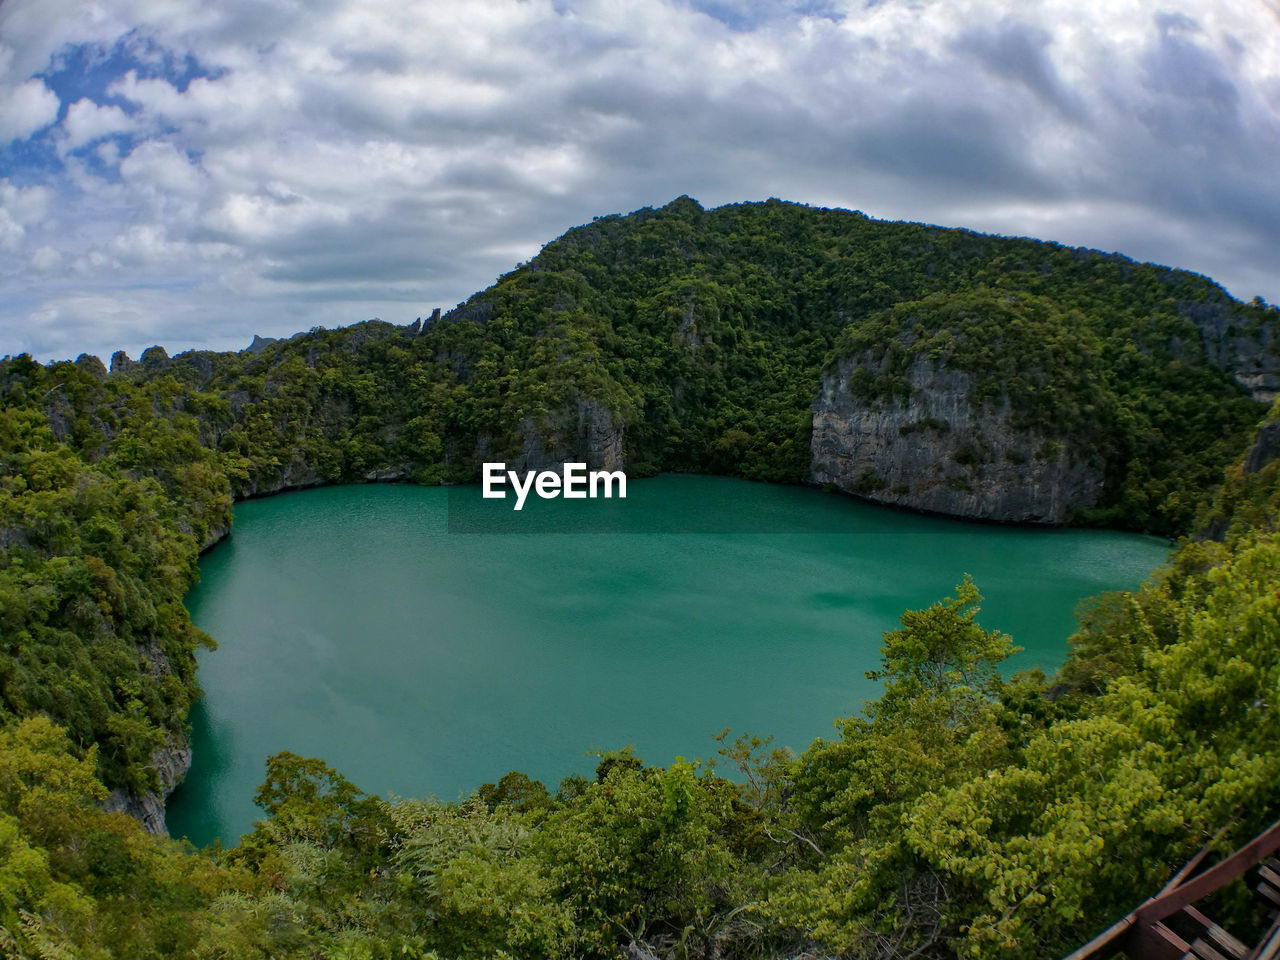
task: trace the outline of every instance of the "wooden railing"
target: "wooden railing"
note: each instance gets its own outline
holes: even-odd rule
[[[1242,847],[1202,872],[1195,873],[1220,835],[1204,847],[1156,894],[1090,942],[1067,956],[1064,960],[1100,959],[1123,953],[1133,960],[1280,960],[1280,862],[1267,859],[1280,848],[1280,820]],[[1212,921],[1194,905],[1254,868],[1258,868],[1255,890],[1271,910],[1272,924],[1255,946],[1249,946]]]

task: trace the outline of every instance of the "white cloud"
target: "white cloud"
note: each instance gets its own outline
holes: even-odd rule
[[[53,249],[71,269],[37,281],[0,262],[9,311],[37,331],[54,310],[49,343],[63,342],[97,296],[123,305],[113,312],[171,336],[170,350],[220,337],[237,344],[251,337],[380,314],[401,321],[461,299],[574,223],[689,193],[708,204],[769,197],[859,208],[876,216],[925,220],[1098,246],[1214,273],[1238,294],[1280,299],[1280,185],[1271,174],[1280,148],[1280,21],[1264,3],[1169,0],[1157,11],[1139,0],[958,0],[858,2],[811,17],[809,3],[762,8],[735,0],[707,0],[700,11],[678,2],[483,0],[463,5],[344,0],[303,6],[125,0],[104,7],[65,0],[9,0],[0,6],[0,83],[43,85],[29,76],[55,62],[67,43],[125,44],[149,60],[109,85],[132,111],[80,100],[57,130],[67,166],[45,180],[45,209],[35,218],[0,191],[0,250]],[[151,76],[163,56],[193,57],[215,73],[190,80]],[[130,133],[125,156],[109,135]]]
[[[54,190],[41,185],[20,187],[6,179],[0,178],[0,209],[8,211],[15,221],[25,226],[38,224],[46,218],[54,198]]]
[[[59,267],[62,262],[62,255],[58,250],[48,244],[35,250],[30,259],[30,264],[33,270],[43,273],[51,272]]]
[[[64,136],[62,144],[64,150],[74,150],[107,136],[135,132],[139,124],[116,105],[98,105],[87,99],[81,99],[71,104],[61,126]]]
[[[8,210],[0,207],[0,250],[13,253],[21,249],[25,235],[25,228],[17,222]]]
[[[53,297],[23,317],[0,322],[0,334],[14,347],[5,349],[5,353],[40,350],[57,359],[73,358],[82,352],[95,353],[106,361],[113,351],[104,348],[113,343],[138,344],[142,341],[156,342],[153,336],[164,329],[158,308],[175,307],[164,298],[143,293],[121,297],[107,294],[77,294]],[[32,336],[38,329],[42,336]],[[43,349],[36,344],[47,344]]]
[[[60,104],[59,98],[38,79],[31,79],[15,86],[0,85],[0,145],[15,140],[23,140],[56,120]]]
[[[37,226],[45,221],[54,195],[52,190],[44,186],[18,187],[6,179],[0,178],[0,251],[16,253],[22,249],[29,228]]]
[[[140,193],[177,200],[202,196],[207,188],[206,178],[202,170],[171,143],[166,141],[155,140],[142,143],[119,163],[119,173],[123,180]]]

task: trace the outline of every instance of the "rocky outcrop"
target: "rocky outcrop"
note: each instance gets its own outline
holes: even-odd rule
[[[1225,299],[1208,302],[1180,302],[1177,306],[1178,312],[1197,326],[1205,352],[1216,365],[1230,372],[1239,383],[1248,388],[1256,401],[1271,403],[1280,393],[1280,350],[1274,338],[1274,325],[1269,323],[1250,324],[1231,301]]]
[[[188,773],[192,759],[192,749],[182,731],[170,731],[163,746],[152,753],[150,768],[155,774],[156,789],[137,794],[121,786],[113,790],[102,805],[109,812],[123,812],[137,819],[149,833],[166,835],[165,802]],[[152,640],[149,644],[139,647],[139,654],[150,678],[155,682],[160,682],[174,674],[172,663],[158,641]]]
[[[233,492],[237,500],[271,495],[288,490],[295,490],[321,486],[329,482],[319,476],[311,465],[300,459],[296,459],[287,464],[278,474],[268,477],[252,476]]]
[[[1247,475],[1259,472],[1270,463],[1280,458],[1280,419],[1263,425],[1259,430],[1241,465],[1241,474]]]
[[[251,343],[243,352],[247,352],[254,355],[261,354],[267,347],[279,342],[278,338],[265,337],[255,334]]]
[[[215,374],[217,354],[210,351],[193,351],[182,352],[171,359],[177,372],[181,365],[191,370],[191,382],[200,389],[207,389]]]
[[[1006,522],[1064,524],[1075,511],[1094,505],[1103,483],[1102,465],[1078,458],[1062,441],[1016,426],[1007,397],[1002,403],[977,406],[972,402],[973,376],[959,370],[937,369],[928,357],[916,357],[905,374],[909,395],[886,398],[859,397],[849,388],[853,371],[861,364],[879,375],[881,362],[865,355],[843,359],[825,374],[813,410],[810,479],[877,502],[951,516]]]
[[[368,471],[364,475],[364,481],[372,483],[393,483],[406,481],[410,479],[413,473],[413,467],[409,464],[394,464]]]
[[[164,347],[158,345],[154,345],[144,350],[140,358],[139,364],[143,370],[149,373],[156,373],[166,368],[170,363],[170,359]]]
[[[174,741],[157,750],[152,756],[152,764],[159,782],[159,789],[139,794],[133,793],[124,788],[117,788],[110,793],[102,805],[107,812],[123,812],[137,819],[148,832],[158,835],[166,835],[165,802],[190,769],[192,754],[189,744]]]
[[[1272,371],[1255,371],[1235,374],[1235,379],[1249,390],[1253,398],[1260,402],[1273,402],[1280,394],[1280,372]]]
[[[74,364],[82,371],[99,380],[104,379],[108,373],[107,369],[100,359],[95,355],[85,353],[81,353],[77,357]]]
[[[110,362],[110,374],[123,374],[135,371],[139,368],[139,364],[131,359],[126,352],[121,349],[112,354]]]
[[[520,455],[514,462],[508,462],[508,469],[524,472],[557,468],[565,462],[584,462],[590,470],[619,470],[624,468],[624,430],[616,423],[611,411],[598,400],[579,399],[576,405],[551,416],[550,422],[541,428],[530,420],[521,425],[523,437]]]
[[[323,478],[307,463],[302,460],[295,460],[289,464],[276,476],[265,479],[261,477],[249,479],[235,491],[235,499],[240,500],[268,496],[283,492],[325,486],[336,481]],[[376,483],[391,483],[408,481],[412,478],[415,466],[408,463],[398,463],[368,470],[361,476],[362,481]],[[209,548],[229,533],[229,529],[218,528],[210,532],[202,551]]]
[[[229,523],[215,526],[210,529],[199,549],[201,555],[231,534],[231,527]]]

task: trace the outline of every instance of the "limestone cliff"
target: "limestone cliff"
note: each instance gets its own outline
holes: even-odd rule
[[[576,403],[549,414],[541,425],[528,418],[519,425],[519,453],[504,456],[490,437],[482,437],[473,454],[477,466],[484,461],[502,459],[510,470],[521,472],[556,469],[566,462],[583,462],[592,470],[619,470],[625,468],[624,431],[609,408],[599,401],[580,397]]]
[[[188,773],[192,759],[192,751],[184,730],[170,730],[163,745],[151,753],[150,769],[155,775],[155,788],[137,793],[121,786],[112,790],[102,804],[107,812],[124,812],[138,820],[148,832],[159,835],[167,834],[164,803]],[[172,678],[175,673],[173,664],[158,642],[153,641],[138,648],[151,682],[160,683]],[[223,527],[222,536],[229,532]]]
[[[1280,458],[1280,420],[1271,420],[1261,426],[1241,465],[1241,473],[1247,475],[1257,473]]]
[[[153,753],[152,764],[159,781],[159,789],[138,794],[133,793],[124,788],[117,788],[111,792],[103,803],[103,809],[109,812],[123,812],[137,819],[148,832],[158,835],[167,834],[165,815],[165,802],[177,786],[185,777],[191,765],[192,753],[190,746],[185,741],[176,739]]]
[[[1008,400],[976,406],[971,400],[973,376],[960,370],[938,369],[928,357],[916,357],[904,375],[910,394],[878,399],[859,397],[851,387],[851,375],[858,366],[870,366],[878,374],[884,362],[865,354],[841,360],[825,374],[813,409],[812,480],[882,503],[961,517],[1007,522],[1062,524],[1077,510],[1094,505],[1104,483],[1101,465],[1078,457],[1060,441],[1015,426]]]
[[[1280,393],[1280,345],[1276,340],[1273,326],[1261,323],[1251,325],[1243,321],[1229,300],[1205,303],[1179,303],[1179,313],[1194,323],[1199,330],[1204,351],[1216,365],[1230,372],[1237,381],[1248,389],[1255,400],[1270,404]]]
[[[624,466],[623,431],[616,423],[610,410],[598,401],[580,398],[575,406],[559,412],[546,427],[540,430],[531,422],[523,424],[524,438],[520,460],[508,468],[520,470],[540,470],[557,467],[567,461],[584,461],[589,469],[619,470]]]

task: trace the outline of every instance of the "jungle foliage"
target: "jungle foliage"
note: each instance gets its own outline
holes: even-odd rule
[[[167,355],[156,347],[110,375],[94,357],[43,366],[24,356],[0,360],[0,956],[28,958],[541,957],[1041,957],[1068,950],[1121,914],[1226,822],[1225,846],[1278,815],[1275,692],[1280,683],[1279,431],[1223,368],[1231,350],[1271,348],[1275,310],[1236,303],[1206,278],[1087,251],[767,202],[706,211],[685,197],[666,207],[580,226],[437,322],[405,329],[377,322],[307,333],[256,352]],[[272,757],[258,799],[264,818],[236,848],[195,852],[101,808],[109,790],[136,795],[160,788],[153,757],[182,740],[202,636],[182,607],[201,549],[229,527],[233,499],[299,485],[398,477],[429,483],[474,479],[479,460],[517,454],[534,435],[552,449],[581,451],[591,422],[623,429],[630,470],[704,470],[785,482],[807,475],[811,399],[825,363],[865,353],[881,364],[861,390],[892,403],[903,367],[920,358],[974,375],[973,403],[999,403],[1107,465],[1107,493],[1092,520],[1167,532],[1199,531],[1140,592],[1105,596],[1086,608],[1059,677],[1001,675],[1013,639],[980,627],[978,587],[968,581],[884,637],[881,699],[797,756],[727,734],[717,761],[650,766],[625,749],[602,757],[595,779],[572,777],[550,788],[513,771],[457,804],[371,797],[316,758]]]

